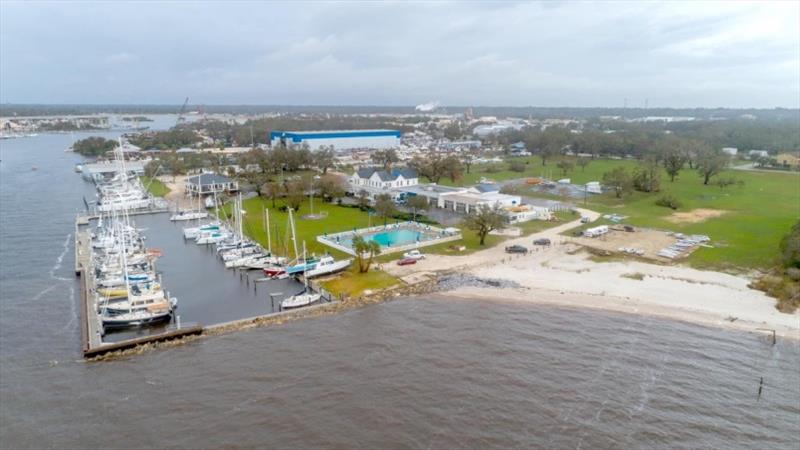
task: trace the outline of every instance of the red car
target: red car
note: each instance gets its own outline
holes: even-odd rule
[[[417,260],[412,258],[405,258],[398,260],[397,265],[403,266],[404,265],[409,265],[416,264],[417,262]]]

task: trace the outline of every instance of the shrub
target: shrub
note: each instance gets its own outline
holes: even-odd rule
[[[682,203],[675,197],[673,195],[667,194],[668,195],[663,195],[656,200],[655,204],[659,206],[667,207],[675,210],[681,207]]]
[[[524,172],[525,170],[525,165],[523,162],[519,161],[514,161],[510,163],[509,168],[511,171],[518,172]]]

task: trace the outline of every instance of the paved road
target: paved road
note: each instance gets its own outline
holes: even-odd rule
[[[593,221],[599,218],[600,214],[594,211],[578,208],[577,210],[580,214],[577,219],[537,233],[522,237],[507,240],[495,246],[466,255],[459,256],[455,255],[428,255],[424,260],[420,260],[417,264],[406,266],[399,266],[393,262],[384,264],[384,270],[395,276],[412,280],[415,274],[428,273],[445,270],[467,269],[474,265],[485,264],[501,260],[510,256],[503,250],[506,246],[518,244],[531,248],[533,239],[548,238],[554,242],[563,240],[565,236],[559,236],[562,232],[581,225],[580,216],[587,216]]]

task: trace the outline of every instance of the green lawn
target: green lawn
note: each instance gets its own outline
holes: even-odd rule
[[[589,197],[588,208],[607,213],[615,213],[630,217],[624,222],[639,226],[656,228],[695,234],[705,234],[711,237],[714,248],[701,248],[689,257],[690,264],[699,268],[738,269],[768,268],[773,265],[778,255],[778,243],[800,217],[800,177],[792,173],[770,173],[727,170],[722,176],[732,176],[745,182],[744,186],[732,186],[722,189],[716,186],[704,186],[698,173],[687,168],[682,171],[674,183],[669,181],[666,172],[662,174],[661,192],[652,194],[637,192],[620,201],[611,194]],[[722,216],[695,223],[674,223],[665,219],[674,212],[667,208],[655,205],[655,200],[663,194],[672,194],[684,204],[678,211],[684,212],[701,208],[727,211]],[[602,179],[602,173],[618,165],[623,165],[632,169],[636,165],[631,161],[599,160],[591,162],[584,173],[578,167],[568,175],[573,182],[580,183]]]
[[[323,288],[338,296],[344,294],[350,297],[355,297],[361,295],[366,289],[375,290],[389,288],[399,283],[399,280],[385,272],[377,270],[372,270],[367,273],[358,273],[358,267],[354,267],[333,279],[322,283]]]
[[[316,220],[308,220],[301,218],[310,212],[310,206],[307,200],[301,205],[299,212],[294,212],[295,226],[297,237],[298,251],[302,253],[302,242],[305,241],[309,253],[323,254],[327,252],[337,258],[351,257],[343,253],[316,241],[316,237],[325,233],[330,234],[360,228],[367,227],[369,223],[376,226],[376,217],[370,220],[367,213],[357,208],[342,207],[335,204],[323,203],[318,199],[314,199],[314,213],[327,212],[327,217]],[[258,197],[243,201],[246,215],[243,228],[246,234],[267,248],[267,235],[264,225],[264,208],[269,209],[270,219],[270,229],[273,251],[279,254],[287,254],[287,248],[293,257],[293,250],[288,239],[288,213],[281,212],[277,209],[284,204],[282,200],[276,201],[276,208],[273,209],[271,200]],[[231,206],[227,204],[223,211],[229,216]]]
[[[163,197],[168,194],[170,190],[164,183],[157,179],[144,176],[140,176],[140,180],[143,184],[153,196],[159,197]]]
[[[618,160],[591,160],[584,170],[577,167],[565,175],[556,166],[556,160],[548,161],[546,166],[542,166],[541,159],[535,156],[528,157],[509,158],[503,163],[477,164],[472,166],[469,174],[464,173],[461,179],[455,182],[447,178],[441,179],[440,184],[454,186],[468,186],[478,183],[482,177],[496,181],[501,181],[518,178],[535,177],[546,177],[554,179],[569,178],[575,183],[585,183],[591,181],[601,181],[603,173],[620,164],[630,168],[636,167],[636,161]],[[526,164],[526,170],[522,172],[515,172],[508,170],[510,161],[520,161]]]

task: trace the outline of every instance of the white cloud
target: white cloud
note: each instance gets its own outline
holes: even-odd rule
[[[649,97],[652,106],[798,106],[800,70],[800,2],[664,2],[658,3],[516,2],[412,3],[394,2],[348,3],[206,2],[187,5],[175,3],[97,3],[78,11],[68,5],[0,2],[0,96],[5,101],[58,102],[116,102],[113,88],[97,90],[111,74],[129,97],[141,102],[174,102],[188,95],[202,103],[385,104],[415,104],[424,99],[439,99],[443,105],[619,105],[626,98],[635,103]],[[69,70],[52,71],[52,65]]]

